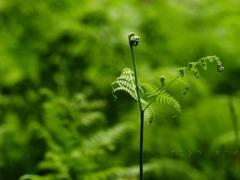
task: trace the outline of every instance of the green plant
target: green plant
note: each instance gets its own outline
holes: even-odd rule
[[[1,135],[0,140],[0,149],[2,154],[6,151],[4,159],[8,160],[13,153],[9,153],[2,147],[6,146],[7,139],[9,144],[14,144],[9,140],[16,141],[21,138],[22,140],[30,150],[32,156],[36,156],[37,149],[45,149],[38,153],[40,157],[36,164],[34,165],[35,169],[28,168],[20,179],[23,180],[44,180],[65,179],[72,180],[82,179],[80,180],[100,179],[119,178],[128,168],[121,166],[115,166],[113,162],[107,163],[107,159],[114,153],[119,145],[119,140],[128,134],[132,126],[125,122],[119,123],[110,127],[106,126],[106,118],[102,111],[105,106],[105,101],[99,100],[91,100],[85,93],[78,93],[69,97],[60,96],[48,89],[44,88],[39,91],[45,100],[42,105],[43,110],[42,114],[43,118],[42,124],[35,121],[30,123],[24,133],[19,130],[18,123],[14,122],[7,126],[5,132],[0,131]],[[19,148],[11,150],[23,154],[30,153]],[[6,173],[0,176],[1,177],[8,177]],[[27,158],[24,162],[28,165]],[[32,146],[35,139],[36,143]],[[14,129],[16,129],[14,134]]]
[[[139,150],[140,148],[139,157],[139,176],[140,180],[144,179],[143,178],[143,145],[144,129],[145,113],[149,111],[152,112],[151,105],[155,102],[162,104],[168,105],[172,108],[178,113],[182,112],[181,111],[181,106],[178,100],[177,100],[169,93],[169,89],[175,84],[177,84],[181,86],[185,86],[185,90],[184,95],[188,89],[188,87],[183,79],[186,73],[189,71],[193,73],[195,77],[200,78],[200,69],[207,70],[208,62],[215,62],[217,65],[217,70],[221,73],[224,69],[223,64],[217,56],[209,56],[202,58],[195,62],[191,62],[186,66],[179,68],[177,76],[172,79],[166,83],[166,77],[161,75],[159,84],[147,83],[141,85],[138,80],[137,69],[136,62],[134,54],[134,47],[137,47],[141,39],[133,33],[130,33],[128,37],[132,57],[133,71],[129,68],[123,68],[121,75],[112,83],[114,98],[116,93],[119,91],[123,91],[129,94],[133,99],[137,101],[138,106],[139,110],[140,124],[140,145]]]

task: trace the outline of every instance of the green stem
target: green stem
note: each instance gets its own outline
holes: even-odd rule
[[[142,180],[143,180],[143,145],[144,129],[144,112],[142,109],[140,112],[140,142],[139,157],[139,179]]]
[[[135,81],[136,90],[138,102],[139,111],[140,115],[140,139],[139,156],[139,179],[142,180],[143,180],[143,152],[144,130],[144,111],[143,111],[140,97],[139,88],[140,90],[139,86],[137,74],[136,65],[133,49],[133,44],[132,46],[130,42],[130,46],[132,57],[133,65]]]
[[[133,46],[131,45],[130,45],[132,57],[133,66],[134,72],[135,82],[137,97],[138,101],[139,111],[142,111],[142,106],[140,98],[139,89],[140,89],[138,81],[137,71],[136,68],[137,70],[136,65],[135,58],[133,50]]]

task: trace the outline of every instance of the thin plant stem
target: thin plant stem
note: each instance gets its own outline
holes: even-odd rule
[[[142,111],[142,106],[140,98],[139,89],[140,89],[139,86],[137,72],[136,68],[137,70],[136,65],[135,58],[133,50],[133,46],[131,45],[130,45],[132,57],[133,67],[134,71],[135,83],[137,96],[138,102],[138,104],[140,112]]]
[[[140,139],[139,156],[139,179],[142,180],[143,180],[143,150],[144,134],[144,110],[142,109],[141,98],[140,100],[139,86],[137,74],[135,58],[134,55],[133,46],[130,42],[130,46],[132,57],[133,65],[135,81],[136,90],[138,102],[139,111],[140,115]]]
[[[142,180],[143,180],[143,142],[144,138],[143,140],[144,134],[144,112],[145,111],[141,110],[140,115],[140,144],[139,159],[139,179]]]

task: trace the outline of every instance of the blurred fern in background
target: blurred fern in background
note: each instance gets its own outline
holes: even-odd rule
[[[228,97],[232,95],[237,118],[240,117],[239,98],[240,87],[239,78],[240,74],[239,43],[240,24],[239,19],[240,1],[211,0],[177,1],[179,0],[143,1],[130,0],[125,2],[105,0],[99,1],[56,0],[34,1],[9,0],[0,2],[0,179],[16,180],[21,178],[26,179],[137,179],[137,159],[134,155],[138,153],[138,122],[135,115],[137,110],[124,93],[120,95],[121,103],[113,102],[110,84],[124,67],[130,67],[130,56],[126,36],[129,32],[134,31],[141,36],[141,48],[136,50],[140,81],[160,84],[161,75],[165,75],[166,83],[174,77],[177,69],[188,62],[212,54],[218,55],[224,62],[225,69],[224,74],[218,75],[213,65],[208,66],[209,70],[207,74],[203,72],[200,79],[191,76],[187,77],[187,84],[179,89],[175,87],[169,89],[175,98],[180,100],[183,108],[180,116],[166,106],[153,105],[155,120],[153,126],[145,126],[145,179],[216,179],[223,180],[240,178],[239,169],[239,149],[236,145],[232,118],[229,108]],[[191,87],[184,97],[185,87]],[[177,94],[174,89],[182,93]]]

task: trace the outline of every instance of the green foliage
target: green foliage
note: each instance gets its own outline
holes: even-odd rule
[[[174,109],[178,112],[181,112],[181,107],[178,101],[164,90],[159,87],[154,85],[155,84],[144,84],[141,86],[142,90],[142,95],[141,99],[143,103],[147,106],[148,104],[144,97],[156,99],[156,102],[161,104],[168,105]],[[124,68],[120,76],[112,83],[113,91],[114,96],[117,91],[123,91],[127,93],[134,99],[137,101],[137,96],[135,82],[134,77],[134,73],[128,68]]]
[[[231,132],[227,132],[223,134],[222,134],[214,140],[212,144],[212,148],[211,150],[213,151],[219,149],[233,149],[237,150],[239,148],[238,145],[239,147],[239,142],[236,142],[236,138],[235,133],[234,131],[229,131]]]
[[[156,99],[156,102],[160,104],[167,105],[168,105],[175,110],[177,111],[175,112],[181,112],[181,106],[179,102],[172,96],[168,93],[166,92],[165,88],[160,88],[160,87],[150,83],[148,84],[146,84],[142,85],[143,91],[145,92],[144,95],[149,98]]]
[[[217,56],[209,56],[202,58],[195,62],[190,62],[187,67],[182,67],[178,69],[178,75],[171,80],[171,81],[166,84],[166,80],[164,74],[160,78],[160,84],[156,85],[152,83],[147,83],[140,85],[141,91],[140,99],[145,105],[145,110],[155,101],[160,104],[167,105],[174,109],[179,113],[181,112],[181,106],[179,102],[171,95],[166,91],[170,88],[176,88],[184,86],[184,90],[183,94],[187,94],[186,93],[189,87],[187,86],[185,81],[182,79],[185,75],[186,71],[190,71],[193,72],[195,77],[200,78],[200,68],[207,71],[207,66],[209,62],[215,62],[217,65],[217,70],[221,73],[224,69],[222,63]],[[116,97],[115,93],[119,91],[123,91],[127,93],[134,99],[138,102],[137,95],[137,88],[135,83],[134,72],[128,68],[123,69],[121,74],[112,84],[114,97]],[[149,103],[146,98],[151,98]]]
[[[183,67],[179,68],[179,74],[182,78],[185,74],[185,71],[188,70],[192,72],[195,76],[195,77],[199,78],[200,76],[200,69],[207,70],[208,64],[209,63],[215,62],[217,66],[217,70],[220,72],[223,72],[224,68],[221,61],[220,61],[219,57],[215,56],[209,56],[202,58],[195,62],[190,62],[188,65],[188,67]]]
[[[129,94],[133,99],[137,100],[137,95],[136,88],[135,84],[134,73],[131,69],[127,68],[123,69],[121,74],[112,84],[113,90],[113,94],[115,98],[116,96],[116,92],[121,91],[123,91]]]
[[[163,91],[164,92],[162,92],[157,95],[156,102],[163,104],[167,104],[168,105],[174,109],[178,112],[181,112],[181,107],[178,101],[169,94],[168,93]]]
[[[56,97],[52,92],[52,96],[43,104],[45,120],[43,125],[38,124],[36,130],[43,139],[46,145],[47,149],[42,160],[38,164],[38,168],[37,172],[48,172],[43,175],[26,175],[21,178],[24,179],[83,179],[90,174],[100,170],[102,166],[106,166],[105,158],[109,156],[109,152],[114,152],[118,140],[124,136],[128,132],[130,127],[125,123],[119,124],[109,129],[104,128],[103,124],[105,120],[104,116],[99,110],[105,103],[101,101],[88,101],[84,94],[78,94],[68,99],[61,97]],[[91,130],[96,132],[94,133],[87,133]],[[107,179],[107,174],[104,174],[106,178]],[[110,161],[108,165],[112,164],[114,166]]]
[[[142,86],[147,82],[161,88],[166,87],[166,92],[179,101],[183,108],[180,115],[167,106],[155,103],[147,108],[145,114],[146,123],[155,118],[154,125],[145,127],[144,144],[145,179],[182,179],[186,177],[197,178],[186,174],[195,170],[209,179],[225,180],[230,179],[239,179],[239,150],[236,145],[232,119],[228,103],[228,96],[232,96],[237,117],[240,117],[240,106],[239,99],[240,85],[239,36],[240,28],[239,13],[240,1],[212,0],[179,1],[175,0],[149,1],[123,1],[49,0],[39,1],[1,0],[0,6],[0,180],[15,180],[21,177],[52,180],[63,178],[68,179],[137,179],[139,121],[136,117],[136,109],[126,96],[121,97],[121,104],[113,101],[109,85],[124,67],[131,67],[130,56],[126,35],[133,30],[141,37],[140,48],[136,49],[136,61]],[[201,75],[201,79],[196,79],[193,72],[188,69],[188,62],[214,53],[224,60],[224,75],[216,73],[217,58],[207,65],[208,71],[204,73],[204,64],[199,63],[195,64]],[[176,68],[185,65],[184,77],[180,77],[167,86],[174,78],[181,74]],[[143,106],[145,107],[151,98],[144,97]],[[152,168],[147,169],[153,163]]]
[[[182,178],[192,180],[190,179],[199,180],[206,180],[207,178],[206,176],[197,170],[193,167],[192,167],[180,160],[169,159],[167,158],[163,158],[159,160],[154,160],[153,162],[146,164],[146,170],[148,175],[149,173],[149,178],[154,178],[154,174],[156,177],[156,175],[160,177],[158,178],[176,179]]]

